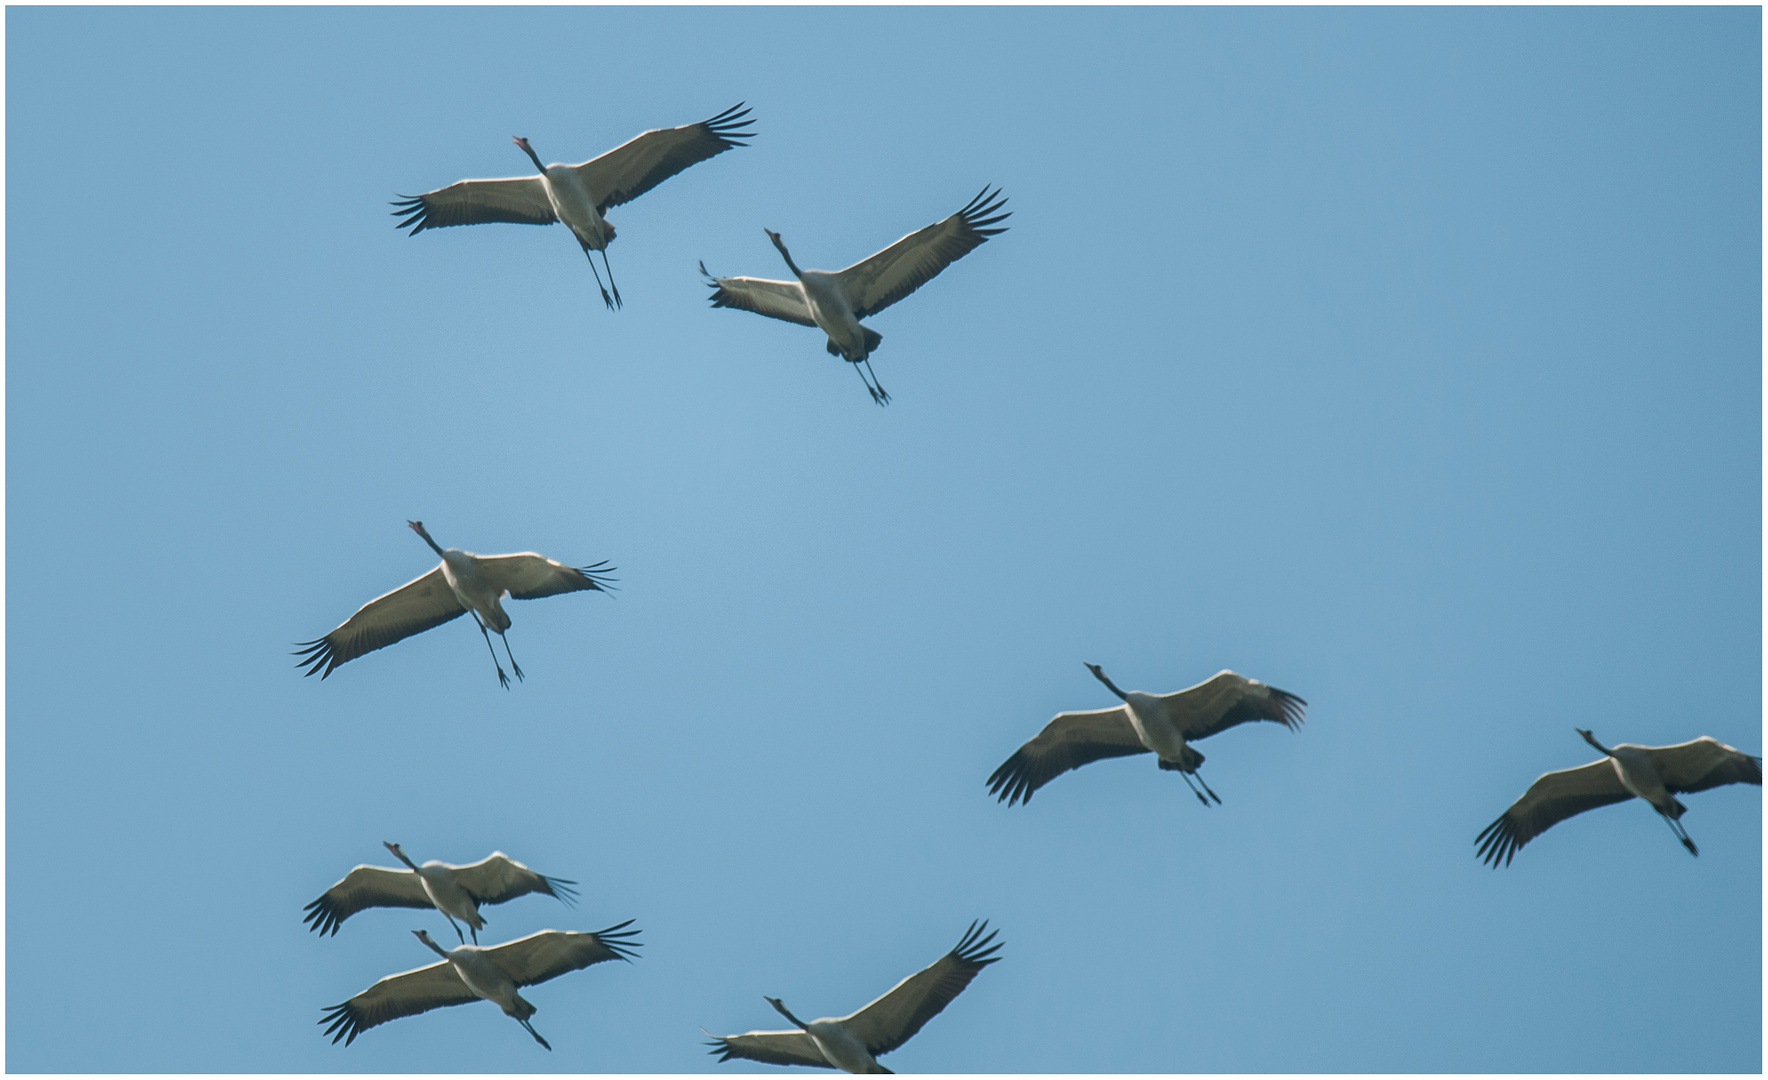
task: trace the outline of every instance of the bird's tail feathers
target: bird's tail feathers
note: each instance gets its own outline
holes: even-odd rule
[[[1180,758],[1176,761],[1170,760],[1164,757],[1160,758],[1158,764],[1160,769],[1172,771],[1193,772],[1202,765],[1206,758],[1201,752],[1190,746],[1186,745]]]

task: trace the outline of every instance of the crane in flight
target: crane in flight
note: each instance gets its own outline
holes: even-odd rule
[[[763,229],[794,275],[794,282],[747,277],[713,277],[701,262],[700,269],[712,289],[711,306],[734,308],[821,329],[826,335],[826,352],[852,363],[874,401],[881,406],[891,401],[872,371],[868,358],[882,340],[880,333],[859,323],[911,294],[951,264],[1007,228],[997,224],[1012,214],[998,212],[1007,200],[987,187],[958,212],[908,235],[873,255],[838,272],[799,270],[778,232]]]
[[[466,922],[477,945],[477,932],[487,921],[478,913],[481,905],[500,904],[526,894],[538,892],[553,896],[569,907],[576,900],[575,882],[539,874],[499,851],[473,864],[453,865],[430,859],[420,866],[414,863],[396,842],[383,842],[385,847],[408,868],[404,870],[361,864],[306,907],[303,921],[322,936],[336,934],[343,921],[359,911],[374,907],[434,908],[444,914],[464,945],[465,941],[458,923]]]
[[[516,136],[512,141],[532,160],[538,175],[492,179],[466,179],[417,196],[401,196],[393,204],[398,228],[409,228],[411,237],[426,229],[484,223],[549,224],[562,221],[570,230],[588,259],[606,305],[612,310],[622,304],[605,252],[616,229],[604,218],[609,209],[632,200],[693,165],[740,145],[756,133],[747,129],[749,109],[740,103],[701,123],[647,131],[596,158],[575,165],[561,164],[543,165],[526,137]],[[609,282],[604,287],[590,252],[602,252]]]
[[[1508,866],[1517,851],[1536,836],[1561,821],[1591,809],[1637,797],[1649,803],[1691,855],[1698,856],[1698,849],[1679,821],[1687,809],[1675,796],[1734,783],[1762,786],[1761,759],[1705,736],[1685,743],[1656,747],[1625,743],[1605,748],[1588,729],[1573,729],[1604,757],[1583,766],[1543,774],[1498,818],[1476,836],[1476,855],[1492,867]]]
[[[512,621],[502,608],[501,598],[528,600],[581,590],[606,591],[612,583],[606,561],[585,567],[571,567],[532,552],[486,556],[437,545],[420,521],[406,522],[441,558],[441,564],[426,574],[363,605],[354,615],[322,638],[297,644],[295,655],[308,676],[318,672],[323,680],[338,666],[360,656],[445,623],[471,611],[491,653],[500,683],[506,690],[510,683],[489,640],[487,627],[499,633],[517,679],[525,678],[509,650],[506,633]]]

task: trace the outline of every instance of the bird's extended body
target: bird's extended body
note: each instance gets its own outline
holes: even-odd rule
[[[1000,945],[984,923],[973,923],[955,948],[926,968],[900,981],[889,991],[849,1016],[801,1021],[778,998],[766,997],[770,1005],[796,1026],[792,1031],[752,1031],[737,1035],[712,1037],[711,1052],[724,1061],[739,1057],[774,1064],[835,1068],[852,1073],[891,1073],[875,1059],[899,1047],[962,992],[983,968],[997,961]]]
[[[434,907],[446,916],[464,942],[458,923],[467,923],[477,942],[477,931],[486,925],[479,906],[497,904],[534,892],[551,895],[570,907],[576,896],[572,881],[541,875],[498,851],[474,864],[456,866],[435,860],[416,865],[395,842],[383,843],[408,869],[359,865],[319,898],[306,905],[304,921],[322,935],[336,934],[344,919],[368,907]]]
[[[1189,744],[1250,720],[1268,720],[1295,730],[1303,720],[1306,702],[1297,696],[1226,670],[1195,686],[1163,696],[1118,689],[1098,665],[1088,663],[1086,668],[1124,703],[1112,709],[1060,713],[989,776],[989,791],[1010,805],[1029,800],[1035,791],[1061,773],[1104,758],[1154,752],[1162,769],[1180,772],[1189,785],[1194,780],[1193,793],[1206,805],[1221,801],[1196,772],[1205,757]]]
[[[1476,855],[1493,867],[1509,864],[1523,845],[1562,820],[1598,807],[1639,797],[1651,805],[1692,856],[1700,853],[1680,821],[1687,808],[1675,796],[1733,783],[1762,785],[1761,759],[1705,736],[1682,744],[1656,747],[1622,743],[1608,749],[1598,742],[1589,730],[1575,729],[1583,739],[1606,756],[1584,766],[1542,774],[1510,808],[1476,836]]]

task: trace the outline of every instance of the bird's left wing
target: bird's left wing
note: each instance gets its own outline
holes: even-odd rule
[[[1125,705],[1103,710],[1064,712],[1054,717],[1037,736],[1026,743],[988,778],[989,792],[1012,805],[1021,801],[1028,802],[1036,790],[1064,772],[1101,759],[1149,752],[1136,735]]]
[[[1228,670],[1224,670],[1195,686],[1160,697],[1169,717],[1187,740],[1199,740],[1245,722],[1260,720],[1273,721],[1294,731],[1302,722],[1306,702],[1297,696]]]
[[[322,638],[297,644],[298,666],[306,668],[305,674],[310,676],[323,668],[322,681],[338,666],[350,660],[452,620],[466,612],[438,568],[364,605],[344,623]]]
[[[754,121],[746,118],[750,110],[740,103],[701,123],[648,131],[596,158],[576,166],[578,176],[596,204],[597,213],[605,215],[608,209],[635,199],[678,172],[734,147],[748,145],[740,140],[754,136],[753,130],[742,130]]]
[[[712,289],[711,306],[744,310],[781,320],[814,327],[816,323],[799,283],[747,277],[713,278],[701,262],[700,268]]]
[[[720,1055],[719,1062],[740,1058],[778,1065],[801,1065],[825,1068],[836,1068],[825,1060],[809,1035],[801,1030],[783,1031],[754,1031],[728,1036],[711,1036],[710,1053]]]
[[[380,867],[361,864],[306,907],[303,922],[322,935],[336,934],[341,923],[355,913],[368,907],[395,907],[428,908],[434,905],[423,889],[416,873],[410,870]]]
[[[364,1030],[392,1020],[425,1012],[436,1008],[472,1002],[478,998],[465,984],[448,961],[444,960],[418,969],[385,977],[347,1001],[327,1008],[319,1024],[328,1025],[324,1033],[331,1036],[334,1044],[342,1038],[347,1046]]]
[[[634,939],[639,931],[626,929],[634,920],[627,921],[595,933],[544,930],[488,950],[486,954],[520,986],[533,985],[600,962],[616,960],[629,960],[636,955],[632,950],[641,944]]]
[[[396,228],[410,227],[412,237],[425,229],[485,223],[550,224],[557,220],[542,179],[536,176],[464,180],[415,197],[403,196],[390,204],[396,207],[392,215],[405,218],[397,223]]]
[[[1650,749],[1649,754],[1653,765],[1668,790],[1674,793],[1689,793],[1733,783],[1742,783],[1763,786],[1761,759],[1738,750],[1708,736],[1684,743]]]
[[[569,887],[576,882],[541,875],[499,851],[478,862],[454,868],[454,879],[480,904],[498,904],[533,891],[554,896],[569,905],[576,900],[576,891]]]
[[[582,568],[571,567],[533,552],[480,557],[479,564],[488,581],[496,587],[507,591],[512,599],[525,600],[584,590],[605,591],[614,579],[606,576],[606,572],[613,569],[605,561]]]
[[[1609,759],[1605,757],[1581,767],[1545,773],[1538,778],[1523,795],[1476,837],[1477,855],[1491,866],[1508,865],[1518,850],[1533,838],[1560,821],[1585,811],[1635,797],[1624,786]]]
[[[885,994],[841,1021],[850,1033],[854,1034],[874,1057],[891,1051],[902,1045],[962,992],[983,968],[999,960],[1000,943],[993,941],[998,931],[988,932],[986,922],[973,923],[955,948],[928,967],[904,979]]]
[[[837,273],[838,281],[857,318],[863,319],[884,309],[915,291],[951,264],[985,242],[990,237],[1006,231],[1005,227],[991,228],[1012,213],[997,213],[1006,201],[996,188],[991,194],[986,187],[966,207],[936,223],[908,235],[886,249]]]

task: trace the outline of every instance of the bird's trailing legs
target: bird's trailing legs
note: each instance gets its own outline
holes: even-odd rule
[[[1698,857],[1698,848],[1677,820],[1666,814],[1659,814],[1685,848],[1693,855]]]
[[[602,285],[600,272],[594,265],[592,249],[584,245],[583,250],[589,262],[605,303],[610,310],[614,310],[616,306],[614,299],[610,296],[606,287]]]
[[[881,407],[889,404],[890,398],[880,385],[876,385],[875,372],[868,381],[867,372],[871,371],[869,359],[851,362],[854,369],[861,379],[873,401]],[[863,362],[867,371],[860,371],[860,366]]]
[[[623,308],[623,301],[620,296],[618,289],[612,274],[611,265],[608,261],[605,247],[602,250],[604,261],[604,266],[608,272],[608,283],[612,291],[616,308]]]
[[[509,647],[507,641],[507,634],[500,632],[500,637],[505,645],[506,653],[511,661],[513,671],[518,680],[525,681],[525,677],[518,664],[513,660],[513,653],[510,653]]]
[[[1209,801],[1197,788],[1193,782],[1191,773],[1181,771],[1181,775],[1184,780],[1193,793],[1206,808],[1211,805]]]
[[[521,1018],[518,1022],[526,1029],[531,1036],[545,1048],[550,1051],[552,1050],[548,1042],[536,1032],[528,1020]]]
[[[488,631],[483,622],[475,610],[472,614],[486,641],[488,649],[493,659],[500,685],[507,690],[510,685],[508,677],[502,668],[500,662],[496,660],[495,649],[489,641]]]
[[[445,918],[456,931],[458,937],[463,946],[466,942],[465,936],[456,922],[447,912],[443,912]],[[476,945],[476,930],[474,942]]]

